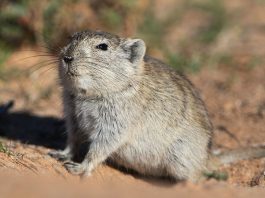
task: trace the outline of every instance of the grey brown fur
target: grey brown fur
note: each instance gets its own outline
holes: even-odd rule
[[[68,136],[67,148],[63,151],[53,152],[52,156],[66,161],[64,165],[72,174],[88,175],[100,164],[108,159],[120,165],[145,175],[158,176],[168,176],[179,180],[188,179],[193,181],[197,180],[202,171],[206,170],[209,156],[209,150],[212,134],[212,126],[203,103],[194,87],[188,79],[160,61],[145,55],[145,44],[142,40],[122,38],[105,32],[84,31],[73,36],[70,42],[61,52],[59,70],[59,74],[63,90],[64,113],[66,121]],[[83,149],[85,158],[79,163],[74,161],[80,154]],[[107,50],[102,50],[96,46],[103,43],[108,45]],[[62,60],[68,56],[68,60]]]

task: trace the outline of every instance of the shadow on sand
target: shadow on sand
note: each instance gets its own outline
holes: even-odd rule
[[[65,144],[66,138],[65,130],[64,125],[64,121],[60,119],[54,117],[38,116],[33,114],[29,112],[15,112],[9,113],[2,110],[7,106],[3,104],[0,108],[2,111],[0,114],[0,136],[8,139],[17,140],[23,143],[36,145],[38,146],[42,146],[53,149],[63,149]]]

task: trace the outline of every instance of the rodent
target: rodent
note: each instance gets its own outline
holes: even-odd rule
[[[210,164],[230,162],[241,159],[265,156],[265,147],[254,149],[244,149],[215,157],[211,153],[211,142],[213,128],[204,104],[192,83],[184,76],[162,62],[145,54],[146,48],[144,41],[140,39],[123,38],[106,32],[86,30],[73,35],[68,45],[62,49],[59,57],[60,63],[58,68],[60,81],[63,89],[63,94],[64,113],[68,135],[67,146],[64,151],[54,151],[49,154],[60,160],[65,161],[64,165],[69,172],[79,175],[89,175],[100,164],[108,159],[117,164],[136,171],[141,174],[151,176],[167,176],[179,180],[186,180],[197,181],[203,171],[208,169]],[[78,161],[82,152],[84,158]]]

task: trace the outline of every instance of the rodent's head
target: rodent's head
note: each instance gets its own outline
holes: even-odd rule
[[[96,96],[118,92],[131,87],[134,80],[138,75],[141,70],[144,55],[146,49],[144,41],[137,39],[121,38],[115,35],[109,33],[98,31],[85,31],[83,32],[75,33],[67,46],[63,48],[60,55],[59,74],[60,78],[65,89],[73,93],[86,95],[89,96]]]

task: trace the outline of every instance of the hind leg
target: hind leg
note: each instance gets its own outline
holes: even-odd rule
[[[197,182],[201,177],[202,176],[202,172],[205,170],[208,158],[208,154],[207,143],[208,142],[203,139],[201,140],[198,138],[195,140],[191,138],[190,137],[189,141],[186,141],[178,139],[172,146],[169,150],[168,152],[167,159],[163,160],[167,162],[166,167],[167,171],[169,175],[170,176],[177,179],[178,180],[188,180],[193,182]],[[200,142],[200,144],[197,143]]]
[[[180,162],[175,162],[173,165],[171,161],[171,163],[166,169],[167,175],[171,178],[172,178],[177,181],[181,181],[186,180],[190,181],[194,183],[196,183],[201,179],[202,175],[202,169],[200,168],[197,169],[193,167],[187,167],[183,164],[180,164]]]

